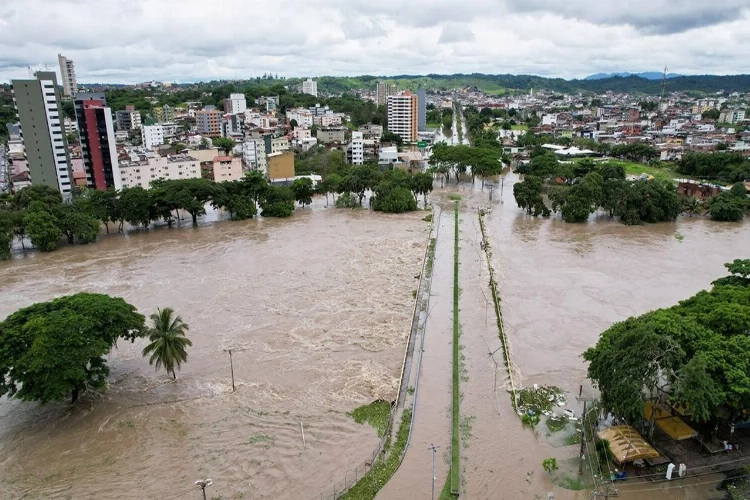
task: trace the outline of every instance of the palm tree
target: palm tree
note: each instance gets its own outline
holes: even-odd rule
[[[182,363],[187,361],[187,347],[192,346],[192,341],[185,337],[185,332],[189,329],[188,325],[182,321],[181,317],[174,314],[174,310],[170,308],[158,309],[150,317],[154,325],[147,332],[151,343],[144,348],[142,353],[144,357],[150,353],[149,365],[156,363],[155,368],[158,369],[163,366],[167,372],[172,374],[176,380],[175,367],[179,370]]]

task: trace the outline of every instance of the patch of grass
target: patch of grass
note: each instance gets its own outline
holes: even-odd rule
[[[430,276],[433,268],[434,260],[434,255],[436,242],[436,238],[431,238],[429,246],[428,255],[427,257],[426,272],[428,278]]]
[[[448,197],[450,200],[455,201],[459,201],[463,198],[460,195],[456,194],[449,194]]]
[[[674,235],[677,240],[681,242],[684,240],[684,235],[683,235],[678,231],[679,232],[675,232]]]
[[[362,406],[351,412],[351,415],[356,422],[361,424],[368,423],[375,428],[379,437],[383,436],[387,429],[388,420],[390,415],[391,405],[389,402],[382,400],[376,400],[368,405]]]
[[[412,297],[415,298],[416,298],[417,294],[417,290],[412,290]]]
[[[405,409],[402,415],[398,431],[386,459],[377,461],[367,473],[346,493],[338,498],[341,500],[370,500],[374,499],[377,493],[387,482],[395,472],[398,466],[407,441],[412,414],[410,409]]]
[[[446,479],[443,489],[440,493],[439,500],[454,500],[459,498],[459,495],[451,492],[450,481],[450,474]]]
[[[562,478],[561,477],[559,485],[563,488],[570,490],[579,491],[586,489],[586,486],[581,478],[575,477],[566,476]]]
[[[415,388],[411,386],[407,388],[407,394],[409,395],[413,395],[415,391]]]
[[[668,180],[674,182],[674,178],[686,176],[679,174],[668,168],[662,167],[654,167],[639,163],[620,160],[608,160],[605,164],[621,166],[625,167],[626,174],[631,175],[639,176],[642,174],[652,175],[654,178],[659,179]]]
[[[511,130],[521,130],[528,131],[528,126],[524,124],[517,124],[515,125],[511,125]]]
[[[433,220],[433,214],[429,214],[422,218],[423,221],[430,222]]]
[[[135,425],[132,421],[126,420],[121,420],[118,425],[119,425],[120,428],[133,428],[136,426]]]
[[[568,425],[568,420],[565,416],[561,416],[553,415],[546,419],[546,424],[551,433],[558,432],[564,429]]]
[[[564,445],[568,446],[578,444],[582,443],[581,442],[581,436],[579,432],[575,433],[565,437],[564,441]]]
[[[427,122],[425,125],[427,129],[437,129],[441,128],[442,125],[439,123],[431,122]]]

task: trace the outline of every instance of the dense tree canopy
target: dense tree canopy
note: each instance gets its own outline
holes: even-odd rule
[[[683,155],[681,159],[677,162],[676,168],[679,173],[706,179],[716,180],[724,182],[741,182],[746,179],[750,179],[750,159],[746,158],[740,153],[700,153],[690,152]]]
[[[723,411],[728,411],[735,419],[743,409],[750,408],[750,287],[746,278],[750,271],[750,260],[738,260],[725,265],[733,275],[716,281],[711,291],[703,291],[671,308],[661,309],[615,324],[603,333],[595,347],[588,349],[582,357],[589,362],[588,375],[601,392],[603,407],[635,424],[641,420],[645,401],[659,397],[688,408],[694,421],[703,422],[714,420]]]
[[[122,299],[99,294],[80,293],[23,308],[8,316],[0,325],[0,395],[6,395],[29,401],[36,400],[43,403],[60,400],[71,396],[74,403],[81,392],[90,387],[99,388],[104,386],[109,371],[105,357],[120,338],[131,341],[144,334],[144,317]]]

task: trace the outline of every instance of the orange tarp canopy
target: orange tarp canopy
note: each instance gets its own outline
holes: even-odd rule
[[[633,427],[626,425],[618,425],[602,430],[597,434],[600,439],[605,439],[609,442],[609,446],[613,456],[620,464],[640,459],[659,458],[659,453],[652,446],[648,444],[638,432]]]

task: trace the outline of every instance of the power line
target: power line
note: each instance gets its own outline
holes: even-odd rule
[[[700,485],[715,483],[717,481],[713,480],[711,481],[706,481],[684,485],[680,484],[676,484],[673,486],[661,488],[654,488],[635,490],[623,490],[623,493],[632,493],[654,491],[660,491],[677,488],[687,488]],[[738,479],[748,477],[750,477],[750,474],[745,474],[731,479]],[[663,482],[658,484],[664,484]]]

